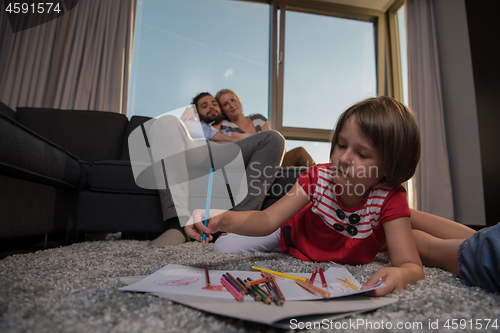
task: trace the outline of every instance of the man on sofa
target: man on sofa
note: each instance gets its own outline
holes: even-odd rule
[[[237,211],[259,210],[269,189],[275,178],[276,170],[280,165],[285,149],[285,141],[281,134],[275,131],[265,131],[238,141],[234,138],[219,132],[221,122],[223,118],[219,104],[209,93],[200,93],[192,100],[198,112],[203,130],[206,139],[211,140],[210,146],[213,151],[228,149],[227,143],[232,142],[240,148],[243,159],[248,187],[248,194],[232,209]],[[206,143],[192,140],[187,128],[178,118],[170,116],[163,116],[155,121],[150,131],[149,137],[154,156],[168,156],[185,152],[200,146]],[[159,237],[151,242],[152,245],[163,246],[171,246],[183,243],[186,238],[182,229],[191,215],[187,204],[189,195],[187,182],[181,184],[177,184],[159,189],[164,219],[168,219],[172,213],[172,199],[179,222],[171,224],[168,230]],[[187,167],[185,159],[174,159],[166,158],[164,160],[166,170],[174,171],[178,174],[175,178],[183,178],[182,172],[187,173]],[[156,179],[162,178],[162,170],[155,170]]]

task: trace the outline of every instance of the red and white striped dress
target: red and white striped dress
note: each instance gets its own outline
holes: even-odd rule
[[[357,207],[350,209],[342,205],[338,194],[341,189],[333,180],[333,172],[329,164],[319,164],[310,168],[300,176],[297,180],[307,193],[311,202],[281,228],[281,251],[304,261],[331,261],[344,264],[361,264],[371,262],[376,254],[385,243],[385,236],[382,224],[387,221],[410,215],[405,188],[401,185],[391,188],[383,181],[372,187],[364,199]]]

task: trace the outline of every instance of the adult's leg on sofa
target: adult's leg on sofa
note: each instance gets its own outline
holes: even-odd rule
[[[297,147],[285,153],[283,160],[281,164],[282,167],[286,167],[297,166],[297,167],[302,166],[308,167],[315,166],[316,164],[312,157],[309,154],[303,147]]]
[[[260,210],[269,189],[274,181],[284,155],[285,147],[285,139],[281,134],[273,130],[264,131],[235,142],[241,149],[246,169],[247,182],[248,186],[248,194],[233,210],[237,211]]]

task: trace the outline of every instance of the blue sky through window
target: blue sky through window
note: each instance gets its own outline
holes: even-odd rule
[[[153,117],[188,104],[197,93],[207,91],[214,95],[219,89],[230,88],[242,98],[245,114],[260,113],[267,116],[268,102],[269,14],[269,5],[265,4],[222,0],[139,0],[137,6],[131,81],[129,89],[129,116],[140,115]]]
[[[197,93],[207,91],[213,94],[224,88],[232,89],[241,97],[244,114],[260,113],[269,118],[268,110],[269,70],[270,6],[266,4],[241,1],[217,0],[138,0],[137,7],[129,96],[129,117],[136,115],[154,117],[189,104]],[[376,79],[373,23],[294,12],[287,12],[283,126],[289,126],[332,129],[339,114],[352,104],[364,98],[376,95]],[[329,144],[287,140],[288,149],[303,144],[317,162],[328,161]]]

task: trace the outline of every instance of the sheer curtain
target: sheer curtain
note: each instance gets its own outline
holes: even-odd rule
[[[0,100],[14,109],[19,106],[46,107],[52,108],[109,111],[126,114],[129,73],[132,52],[132,42],[136,4],[136,0],[81,0],[75,8],[57,19],[33,28],[13,33],[4,11],[1,15],[0,38]]]
[[[409,83],[409,106],[414,111],[420,126],[422,145],[422,153],[415,179],[417,209],[450,219],[454,219],[453,197],[448,154],[445,132],[441,82],[435,19],[432,0],[407,0],[406,5],[407,11],[408,33]]]

